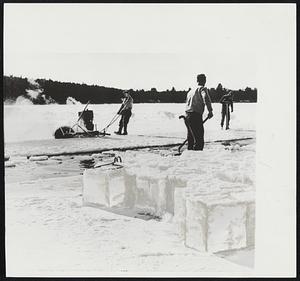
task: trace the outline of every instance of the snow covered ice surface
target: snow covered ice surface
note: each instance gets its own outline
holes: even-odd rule
[[[71,125],[83,105],[60,106],[56,105],[36,106],[5,106],[5,155],[11,158],[5,162],[6,260],[8,276],[116,276],[137,275],[146,276],[167,274],[171,276],[251,276],[254,264],[255,222],[255,138],[255,104],[237,104],[231,122],[232,128],[226,132],[220,129],[218,111],[220,106],[214,104],[215,117],[205,123],[205,150],[201,152],[184,151],[181,156],[172,156],[177,149],[143,149],[132,151],[114,151],[115,148],[174,144],[184,142],[186,131],[183,121],[178,119],[185,107],[181,104],[137,104],[134,108],[134,115],[129,124],[129,135],[90,139],[54,140],[52,134],[60,125]],[[98,128],[110,121],[112,108],[118,109],[119,105],[91,105]],[[110,162],[115,154],[121,156],[123,169],[112,170],[110,165],[92,169],[95,165]],[[200,213],[209,227],[203,228]],[[201,231],[205,231],[207,236],[201,236]],[[32,115],[25,114],[29,110],[33,111]],[[231,139],[246,139],[227,142]],[[151,112],[151,123],[147,111]],[[61,155],[71,152],[75,155]],[[79,156],[77,152],[87,152]],[[105,153],[102,149],[111,150]]]

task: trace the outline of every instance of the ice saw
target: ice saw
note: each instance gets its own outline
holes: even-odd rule
[[[90,102],[89,100],[88,102],[84,108],[83,111],[78,112],[78,118],[76,122],[72,127],[66,126],[62,126],[57,129],[54,133],[55,140],[56,139],[74,138],[89,137],[97,137],[101,136],[110,135],[109,133],[106,133],[105,129],[104,129],[100,131],[97,130],[97,125],[93,123],[94,115],[92,110],[88,110],[87,108]]]

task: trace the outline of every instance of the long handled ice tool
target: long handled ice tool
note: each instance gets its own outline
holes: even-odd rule
[[[119,117],[120,117],[119,112],[121,108],[120,108],[118,112],[118,114],[117,112],[111,120],[106,127],[101,130],[100,133],[107,134],[106,131],[113,123],[117,121]]]
[[[193,133],[191,129],[190,125],[187,120],[185,116],[183,115],[181,115],[180,114],[179,119],[182,119],[183,117],[186,126],[188,130],[193,136],[194,137]],[[176,155],[181,155],[181,151],[180,151],[183,146],[185,145],[188,140],[187,138],[178,148],[178,154]],[[210,118],[206,117],[203,121],[203,124]]]

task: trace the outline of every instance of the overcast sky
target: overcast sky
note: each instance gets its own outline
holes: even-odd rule
[[[289,16],[289,10],[276,5],[269,5],[213,4],[209,5],[195,4],[191,5],[175,4],[171,5],[163,4],[150,5],[140,4],[111,4],[4,4],[4,74],[34,78],[49,78],[57,80],[116,87],[126,89],[148,89],[155,87],[159,90],[169,89],[173,86],[177,89],[186,89],[194,84],[198,73],[205,73],[207,77],[207,86],[215,88],[220,81],[224,87],[234,89],[257,86],[257,67],[262,54],[270,44],[265,42],[279,42],[284,39],[278,22],[281,17]]]

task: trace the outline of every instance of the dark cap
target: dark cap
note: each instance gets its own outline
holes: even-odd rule
[[[197,81],[202,84],[205,84],[206,80],[206,78],[205,74],[198,74],[197,77]]]

